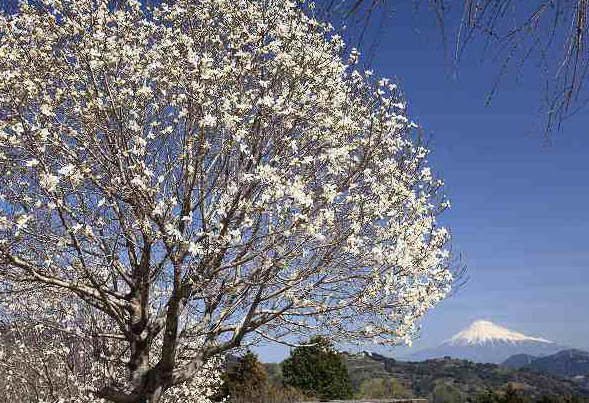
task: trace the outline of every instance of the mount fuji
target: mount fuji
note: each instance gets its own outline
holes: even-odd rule
[[[506,328],[485,320],[477,320],[464,330],[458,333],[437,347],[419,351],[407,357],[411,361],[417,361],[448,356],[483,363],[501,363],[509,357],[516,354],[527,354],[538,357],[552,354],[567,348],[540,337],[533,337]]]

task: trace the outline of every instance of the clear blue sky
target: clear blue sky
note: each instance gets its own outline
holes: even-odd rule
[[[436,345],[477,319],[486,319],[527,334],[541,336],[565,345],[589,349],[589,129],[589,110],[582,111],[567,122],[548,145],[543,136],[541,115],[539,111],[542,82],[533,62],[524,70],[517,81],[512,74],[504,80],[491,104],[487,107],[484,102],[499,68],[500,63],[482,59],[482,51],[476,45],[468,49],[456,76],[449,74],[451,67],[444,59],[439,30],[425,12],[415,14],[409,9],[398,9],[377,37],[377,49],[371,58],[376,74],[396,78],[406,95],[410,114],[433,138],[431,165],[444,179],[453,207],[441,220],[453,230],[453,250],[462,254],[470,279],[457,293],[430,312],[422,322],[421,336],[414,344],[413,350]],[[266,346],[258,350],[263,361],[278,361],[289,353],[286,347]],[[393,356],[407,354],[408,348],[380,348],[367,344],[364,348]],[[450,18],[448,28],[454,27]]]

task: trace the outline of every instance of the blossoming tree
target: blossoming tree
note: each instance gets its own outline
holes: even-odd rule
[[[415,320],[447,294],[452,280],[445,248],[449,235],[434,219],[448,205],[439,191],[441,184],[426,165],[427,150],[417,142],[394,85],[356,69],[357,51],[343,59],[343,42],[329,27],[305,15],[292,0],[180,0],[146,12],[137,0],[126,0],[114,11],[105,0],[42,0],[0,18],[0,316],[18,334],[49,334],[71,346],[91,364],[73,383],[79,394],[118,402],[175,401],[199,379],[210,378],[210,366],[227,352],[260,339],[293,342],[300,335],[327,333],[337,340],[397,343],[412,339]],[[54,348],[52,357],[71,356],[71,348]],[[25,337],[19,348],[24,352],[37,338]]]

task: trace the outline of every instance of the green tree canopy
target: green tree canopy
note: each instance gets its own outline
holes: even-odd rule
[[[352,397],[353,393],[347,369],[340,354],[334,351],[330,341],[323,337],[317,336],[310,339],[307,345],[295,348],[291,351],[290,356],[282,364],[282,371],[285,384],[296,388],[307,394],[322,399],[344,399]]]
[[[227,365],[226,371],[222,376],[223,385],[220,389],[216,400],[221,400],[224,398],[229,398],[239,401],[260,401],[267,391],[267,374],[265,366],[259,361],[257,355],[249,351],[244,356],[240,357],[234,362]]]

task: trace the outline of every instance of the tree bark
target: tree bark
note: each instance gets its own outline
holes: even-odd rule
[[[97,393],[97,396],[112,402],[115,403],[158,403],[162,396],[163,390],[163,386],[158,386],[154,390],[148,391],[144,391],[139,394],[129,395],[121,393],[111,390],[104,390]]]
[[[158,403],[160,400],[163,391],[161,385],[154,390],[154,391],[145,393],[144,396],[139,397],[137,403]]]

